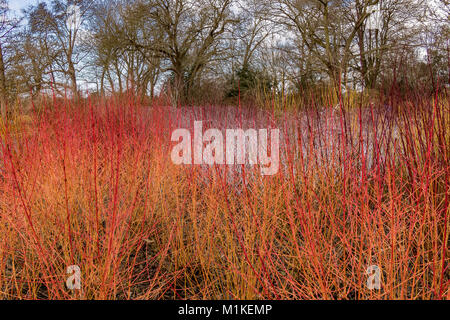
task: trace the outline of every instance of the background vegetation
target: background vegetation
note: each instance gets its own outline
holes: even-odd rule
[[[235,96],[240,83],[242,97],[261,102],[261,93],[268,92],[278,95],[297,95],[323,87],[340,87],[355,90],[389,89],[393,82],[405,89],[420,86],[432,92],[439,86],[449,85],[449,19],[450,7],[447,0],[286,0],[276,1],[254,0],[130,0],[61,0],[43,1],[16,14],[9,11],[6,0],[2,0],[2,23],[0,27],[0,91],[4,100],[14,101],[17,96],[38,96],[44,92],[49,94],[51,86],[60,96],[85,94],[86,90],[104,95],[121,94],[132,89],[143,97],[167,96],[173,105],[190,103],[221,102]]]

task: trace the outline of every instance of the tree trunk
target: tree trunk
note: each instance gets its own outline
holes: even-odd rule
[[[177,106],[181,104],[184,103],[185,93],[185,82],[184,75],[181,69],[181,68],[175,72],[175,76],[173,88],[174,92],[173,93],[173,103],[176,107]]]
[[[104,86],[105,84],[106,68],[103,68],[101,75],[100,82],[100,94],[103,98],[105,95],[105,90]]]
[[[70,79],[71,83],[71,87],[73,96],[73,98],[78,99],[79,94],[78,93],[77,81],[76,77],[76,73],[75,68],[72,61],[69,60],[69,67],[68,72]]]

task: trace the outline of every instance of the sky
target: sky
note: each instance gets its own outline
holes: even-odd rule
[[[37,0],[9,0],[9,5],[11,9],[16,11],[18,12],[22,9],[27,7],[29,5],[37,3]]]

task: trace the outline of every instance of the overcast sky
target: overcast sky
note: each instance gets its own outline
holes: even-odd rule
[[[35,0],[9,0],[9,4],[10,8],[14,10],[19,11],[22,9],[27,7],[28,5],[37,3],[39,1]]]
[[[14,10],[19,11],[24,8],[31,4],[35,4],[39,2],[39,0],[12,0],[8,0],[10,8]],[[436,0],[427,0],[431,2],[431,3],[436,2]],[[44,1],[42,0],[40,0],[40,1]]]

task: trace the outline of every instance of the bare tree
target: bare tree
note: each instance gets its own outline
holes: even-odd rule
[[[362,7],[361,13],[356,20],[351,23],[345,19],[345,15],[351,8],[351,2],[347,1],[313,0],[282,0],[273,2],[274,17],[273,21],[285,25],[288,32],[295,33],[293,34],[301,40],[296,42],[300,44],[306,46],[307,50],[322,64],[323,70],[335,86],[340,82],[342,73],[345,72],[351,56],[351,46],[358,32],[368,17],[367,7],[378,2],[378,0],[367,0],[361,1]]]
[[[150,60],[157,58],[161,60],[165,66],[163,70],[171,72],[171,83],[174,89],[176,101],[180,101],[189,96],[193,88],[199,83],[202,72],[211,60],[218,55],[222,49],[220,45],[228,26],[234,22],[233,14],[231,8],[233,0],[203,0],[199,1],[177,0],[141,0],[134,3],[135,7],[133,19],[140,19],[144,31],[140,34],[146,34],[150,36],[144,41],[143,37],[136,37],[136,34],[126,32],[122,34],[124,43],[128,45],[129,49],[139,51]]]
[[[19,26],[20,20],[16,18],[12,18],[10,15],[8,3],[6,0],[0,0],[0,109],[2,117],[6,117],[6,104],[8,99],[8,95],[6,74],[6,70],[4,52],[4,47],[9,41],[11,37],[12,32]]]
[[[175,104],[204,94],[203,88],[220,88],[224,93],[237,88],[236,82],[245,87],[244,79],[252,85],[258,81],[265,83],[270,79],[270,88],[276,88],[282,93],[328,83],[334,86],[352,84],[359,87],[375,88],[391,76],[391,68],[403,53],[415,58],[409,62],[422,71],[421,56],[425,47],[434,73],[448,78],[448,0],[436,0],[424,11],[427,0],[200,0],[50,0],[30,7],[25,13],[29,23],[15,39],[22,45],[13,47],[5,47],[11,34],[12,20],[4,19],[0,25],[0,99],[5,101],[12,78],[18,83],[14,90],[31,92],[35,96],[48,84],[53,83],[62,88],[70,87],[74,97],[78,95],[79,80],[87,69],[94,78],[100,92],[122,93],[131,88],[143,96],[153,97],[158,87],[171,95]],[[8,13],[5,0],[0,0],[4,4],[0,13]],[[447,56],[447,72],[444,64]]]
[[[91,5],[92,1],[82,0],[52,0],[50,9],[46,4],[42,2],[31,8],[28,12],[30,30],[35,36],[44,37],[49,42],[58,47],[59,54],[53,58],[57,67],[54,71],[60,73],[69,80],[71,89],[74,96],[78,96],[77,73],[77,65],[79,65],[84,53],[77,50],[80,42],[80,38],[81,28]]]
[[[377,17],[371,21],[365,20],[357,32],[357,42],[358,52],[355,56],[356,65],[355,69],[361,76],[363,86],[367,88],[373,88],[377,85],[377,81],[382,69],[383,63],[389,52],[402,49],[409,47],[417,46],[417,42],[413,40],[416,34],[420,33],[418,22],[423,14],[424,5],[424,1],[416,0],[379,0],[377,4],[368,7],[362,0],[355,0],[353,9],[348,11],[346,16],[352,24],[356,24],[360,17],[368,13]],[[373,9],[368,11],[369,7],[374,7]]]

